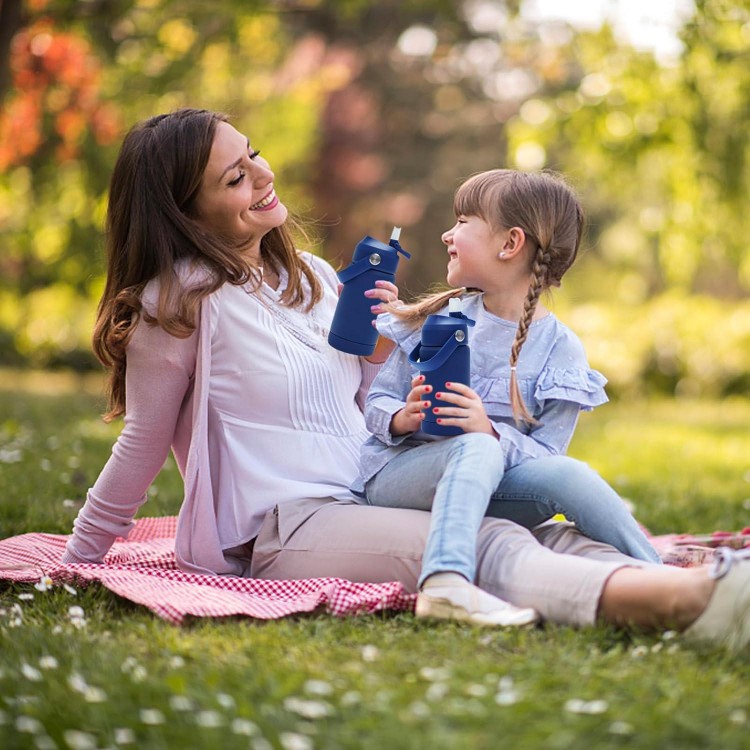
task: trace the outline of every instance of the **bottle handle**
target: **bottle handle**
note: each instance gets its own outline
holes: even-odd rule
[[[415,368],[421,372],[431,372],[438,369],[446,363],[449,358],[453,353],[461,344],[456,338],[455,332],[442,346],[434,356],[425,361],[419,361],[419,355],[421,348],[421,342],[419,342],[409,354],[409,361]]]

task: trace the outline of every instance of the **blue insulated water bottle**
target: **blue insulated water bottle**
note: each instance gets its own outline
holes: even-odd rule
[[[431,410],[436,407],[450,407],[455,405],[441,399],[434,398],[434,394],[446,390],[445,382],[470,384],[470,351],[468,343],[468,327],[476,325],[474,321],[465,316],[461,311],[461,300],[454,298],[449,300],[449,315],[436,314],[427,316],[421,332],[421,340],[409,355],[409,361],[425,378],[425,385],[432,385],[432,394],[428,395],[432,403],[431,407],[425,411],[425,418],[421,427],[422,431],[432,435],[451,436],[462,434],[463,430],[458,427],[440,425],[436,421],[438,417]]]
[[[351,264],[337,275],[343,286],[338,302],[328,337],[329,344],[340,351],[357,355],[369,355],[374,351],[378,333],[372,323],[376,316],[369,308],[377,301],[364,296],[364,292],[375,287],[375,281],[381,279],[394,282],[400,254],[408,258],[412,257],[399,245],[400,228],[394,228],[389,244],[385,244],[369,236],[362,239],[356,246]]]

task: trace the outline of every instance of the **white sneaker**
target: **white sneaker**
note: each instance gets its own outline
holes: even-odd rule
[[[430,578],[441,578],[440,582],[427,583],[418,594],[416,606],[416,616],[422,618],[454,620],[487,627],[500,627],[523,626],[535,623],[540,619],[538,613],[533,608],[519,608],[484,591],[458,575],[439,574]],[[450,575],[450,581],[445,579]]]
[[[722,645],[732,652],[737,652],[744,648],[750,639],[750,550],[736,551],[722,546],[716,550],[715,563],[709,575],[717,581],[708,604],[703,612],[683,633],[687,639]]]

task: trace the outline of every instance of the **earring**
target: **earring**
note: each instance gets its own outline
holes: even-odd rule
[[[502,259],[503,258],[505,258],[507,254],[503,251],[498,254],[498,257]]]

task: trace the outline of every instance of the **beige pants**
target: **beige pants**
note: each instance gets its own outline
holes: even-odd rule
[[[430,521],[429,512],[360,505],[328,499],[315,499],[283,504],[267,514],[254,546],[250,573],[252,577],[271,579],[293,579],[323,577],[337,577],[364,582],[400,581],[408,591],[415,592]],[[645,567],[649,565],[626,556],[610,546],[590,540],[568,523],[546,523],[530,531],[507,520],[487,518],[482,524],[477,543],[477,584],[485,590],[518,606],[535,608],[545,620],[574,625],[586,625],[595,622],[599,599],[607,580],[617,569],[628,566]]]

